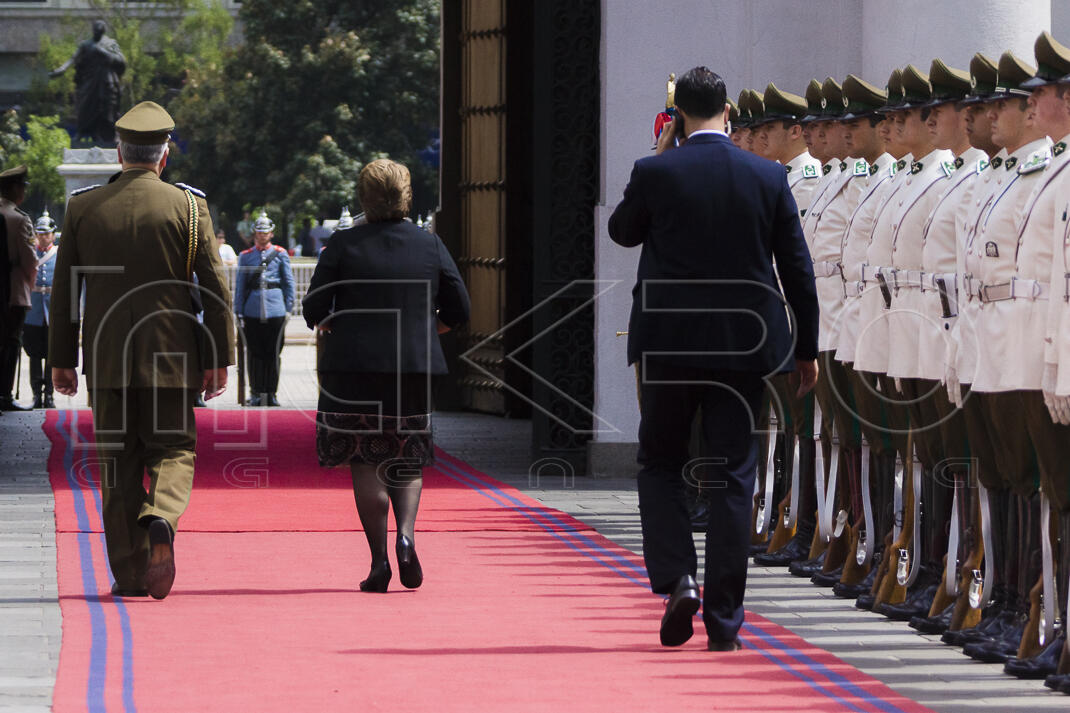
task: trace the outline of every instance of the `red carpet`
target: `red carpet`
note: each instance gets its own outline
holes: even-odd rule
[[[565,514],[547,508],[440,451],[438,465],[428,472],[416,538],[427,578],[421,590],[405,591],[395,579],[387,596],[356,592],[369,563],[345,470],[321,470],[315,463],[312,423],[303,412],[227,411],[218,413],[219,436],[203,411],[194,497],[175,544],[179,579],[166,601],[111,599],[92,458],[88,412],[50,412],[45,428],[54,445],[49,463],[55,493],[63,641],[54,701],[55,711],[291,712],[296,711],[648,711],[678,708],[733,711],[910,712],[927,710],[781,628],[750,613],[743,634],[746,651],[725,657],[706,653],[701,633],[681,649],[663,649],[656,640],[662,602],[647,590],[641,560]],[[250,429],[243,420],[270,413]]]

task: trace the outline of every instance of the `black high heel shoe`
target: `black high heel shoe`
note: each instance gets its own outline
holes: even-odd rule
[[[359,586],[360,590],[364,592],[371,592],[384,593],[387,591],[389,582],[392,576],[392,572],[388,561],[384,560],[379,563],[373,563],[368,578],[362,581]]]
[[[403,586],[410,589],[414,589],[421,586],[423,579],[423,572],[417,555],[412,540],[406,536],[400,534],[397,539],[396,550],[400,579]]]

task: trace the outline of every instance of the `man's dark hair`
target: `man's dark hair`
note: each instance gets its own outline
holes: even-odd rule
[[[675,105],[690,117],[703,120],[712,118],[724,111],[727,98],[727,89],[722,78],[703,65],[689,70],[676,82],[675,95]]]

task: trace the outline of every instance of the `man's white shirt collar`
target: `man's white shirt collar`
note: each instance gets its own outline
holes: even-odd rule
[[[706,130],[698,130],[688,135],[687,139],[691,139],[693,137],[704,134],[715,134],[723,136],[728,137],[728,135],[725,131],[708,129]]]

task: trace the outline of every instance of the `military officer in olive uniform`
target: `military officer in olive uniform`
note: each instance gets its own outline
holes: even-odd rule
[[[29,358],[31,384],[33,391],[33,408],[55,408],[51,375],[51,366],[47,359],[48,353],[48,330],[51,293],[57,249],[54,239],[55,223],[46,211],[37,221],[34,228],[37,239],[35,248],[37,272],[31,296],[31,304],[23,329],[24,350]]]
[[[288,314],[294,309],[295,285],[289,256],[285,249],[272,243],[274,224],[264,212],[254,222],[254,246],[240,253],[235,294],[235,310],[242,324],[245,339],[248,345],[250,382],[252,394],[247,406],[280,406],[277,397],[280,353],[283,345],[283,332]]]
[[[105,184],[72,193],[67,207],[54,277],[49,351],[56,390],[65,395],[76,394],[80,317],[73,309],[84,295],[84,327],[81,331],[82,371],[89,391],[101,469],[103,517],[114,595],[166,597],[175,579],[174,534],[190,497],[194,473],[196,432],[193,402],[198,391],[211,398],[223,392],[233,349],[230,295],[214,243],[214,231],[203,194],[160,181],[174,122],[162,106],[141,101],[116,122],[122,171]],[[191,291],[195,275],[204,312],[203,327],[198,323]],[[147,493],[143,486],[146,470],[152,484]]]
[[[27,310],[30,306],[31,293],[36,271],[36,258],[34,251],[33,223],[31,217],[19,208],[26,197],[27,167],[23,165],[4,170],[0,175],[0,220],[5,221],[7,258],[10,265],[10,272],[0,284],[7,287],[8,292],[0,297],[0,411],[21,411],[29,409],[14,401],[13,394],[16,372],[21,350],[22,329]]]

